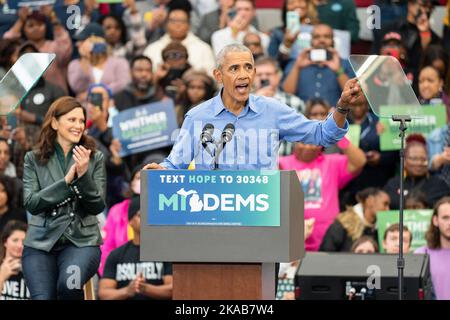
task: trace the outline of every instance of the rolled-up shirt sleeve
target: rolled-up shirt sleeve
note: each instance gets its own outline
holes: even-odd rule
[[[303,115],[298,113],[293,109],[281,104],[280,108],[279,119],[279,124],[278,122],[280,139],[290,142],[301,142],[306,144],[321,145],[325,147],[331,146],[344,137],[348,130],[348,122],[346,121],[343,128],[338,127],[333,117],[332,113],[328,115],[327,119],[323,121],[309,120]]]

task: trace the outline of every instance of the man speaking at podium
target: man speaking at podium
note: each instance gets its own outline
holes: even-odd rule
[[[334,112],[324,121],[312,121],[299,114],[292,108],[274,99],[250,94],[251,87],[255,76],[255,68],[252,53],[247,47],[239,44],[232,44],[223,48],[217,55],[217,67],[214,71],[215,80],[224,86],[219,94],[189,111],[186,115],[182,127],[169,156],[160,164],[155,163],[147,164],[143,169],[183,169],[192,168],[204,170],[216,169],[235,170],[278,169],[277,158],[280,139],[293,142],[326,146],[335,144],[344,136],[348,129],[346,117],[351,108],[362,103],[365,98],[355,78],[347,82]]]

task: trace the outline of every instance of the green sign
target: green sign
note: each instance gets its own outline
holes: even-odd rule
[[[425,210],[404,210],[404,225],[408,227],[412,234],[413,238],[411,246],[410,251],[411,252],[418,248],[426,245],[425,234],[428,229],[433,211],[430,208]],[[384,252],[382,245],[384,234],[386,229],[391,225],[399,222],[399,212],[396,210],[389,211],[382,211],[377,213],[377,219],[378,237],[380,252]]]
[[[384,128],[384,130],[380,136],[380,147],[381,151],[400,150],[399,123],[395,122],[388,118],[389,115],[402,115],[406,113],[412,115],[412,121],[407,124],[407,134],[416,133],[420,133],[426,136],[434,130],[434,129],[445,126],[447,117],[446,113],[446,109],[444,105],[425,105],[420,108],[410,108],[403,106],[382,106],[380,109],[381,116],[386,116],[387,118],[380,118],[380,121]]]
[[[359,147],[360,138],[361,130],[361,126],[358,124],[351,124],[353,125],[349,125],[348,131],[346,135],[346,137],[354,146]]]

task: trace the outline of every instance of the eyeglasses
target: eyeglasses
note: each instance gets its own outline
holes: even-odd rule
[[[406,159],[412,162],[426,164],[428,163],[428,159],[427,158],[419,157],[415,157],[410,156],[406,157]]]
[[[186,54],[182,52],[176,51],[168,51],[170,52],[166,52],[163,57],[164,60],[178,60],[186,58]]]

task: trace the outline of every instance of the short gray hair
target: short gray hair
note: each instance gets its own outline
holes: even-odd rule
[[[225,47],[220,50],[216,57],[216,68],[219,69],[221,68],[224,62],[226,55],[231,52],[249,52],[252,57],[252,61],[254,64],[253,55],[251,51],[248,47],[238,43],[234,43],[232,44],[226,45]]]

